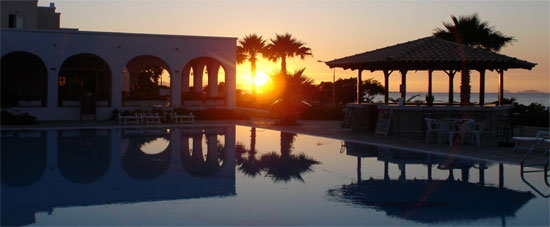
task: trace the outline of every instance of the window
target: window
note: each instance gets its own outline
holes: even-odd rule
[[[25,16],[21,15],[10,14],[9,16],[8,27],[11,28],[24,28],[24,17]]]

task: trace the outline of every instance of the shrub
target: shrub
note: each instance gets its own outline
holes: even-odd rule
[[[4,125],[17,125],[15,124],[22,125],[26,125],[37,124],[36,117],[33,116],[27,113],[18,114],[14,114],[4,110],[5,111],[1,111],[1,124]]]

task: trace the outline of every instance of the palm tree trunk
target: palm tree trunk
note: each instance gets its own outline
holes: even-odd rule
[[[251,85],[252,94],[255,98],[256,92],[255,80],[256,74],[256,61],[250,61],[251,65],[251,75],[252,77],[251,80],[252,78]]]
[[[288,74],[287,73],[286,62],[286,56],[282,56],[281,59],[281,71],[283,74],[284,75]]]
[[[470,71],[468,70],[462,70],[461,73],[461,82],[460,91],[461,105],[469,105],[470,101],[470,94],[471,90],[470,81]]]
[[[250,149],[252,153],[255,153],[256,137],[256,129],[257,128],[253,127],[251,129],[251,134]]]

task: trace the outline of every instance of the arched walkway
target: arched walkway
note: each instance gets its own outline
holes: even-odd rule
[[[170,74],[171,71],[168,65],[165,61],[158,57],[150,55],[143,55],[141,56],[135,57],[127,63],[122,73],[122,81],[121,85],[122,95],[122,104],[125,106],[160,105],[166,106],[170,104],[171,97]]]
[[[85,184],[92,183],[102,178],[108,171],[110,164],[111,147],[110,140],[110,131],[90,130],[65,130],[58,133],[58,162],[60,173],[69,181],[74,183]]]
[[[82,96],[89,92],[93,95],[96,101],[96,106],[111,106],[111,70],[108,64],[100,57],[93,54],[83,53],[81,54],[73,55],[64,61],[59,71],[59,106],[67,107],[74,106],[80,106],[80,100]]]
[[[39,56],[26,52],[18,51],[6,54],[1,59],[1,103],[2,107],[11,107],[18,106],[23,107],[40,106],[45,107],[47,103],[47,80],[48,74],[46,66]]]
[[[181,74],[182,78],[182,104],[187,107],[192,106],[200,106],[204,105],[209,106],[225,106],[226,88],[225,90],[226,71],[218,60],[210,57],[201,57],[190,60],[183,69]]]

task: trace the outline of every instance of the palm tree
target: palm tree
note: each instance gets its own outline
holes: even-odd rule
[[[304,45],[306,44],[296,39],[289,33],[286,33],[283,35],[276,34],[276,39],[270,39],[271,43],[267,45],[267,49],[269,53],[268,58],[274,62],[281,58],[281,72],[285,75],[287,71],[286,64],[286,57],[292,57],[299,56],[303,60],[307,56],[312,56],[311,49]]]
[[[436,28],[433,34],[435,37],[475,47],[498,52],[503,47],[515,40],[513,37],[504,35],[499,31],[494,30],[487,22],[481,22],[476,12],[475,14],[468,16],[463,16],[457,17],[451,14],[452,23],[443,22],[444,28]],[[461,104],[468,104],[470,96],[470,74],[469,69],[463,68],[461,72]]]
[[[251,66],[251,70],[252,80],[251,84],[252,94],[255,95],[256,93],[256,88],[254,82],[256,75],[256,63],[259,55],[266,56],[266,41],[262,37],[255,34],[251,34],[246,36],[241,40],[238,41],[237,52],[237,63],[240,64],[244,63],[246,61],[250,62]]]

